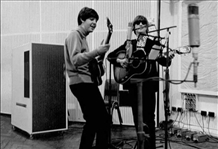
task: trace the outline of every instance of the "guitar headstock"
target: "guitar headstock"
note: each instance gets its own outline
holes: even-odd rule
[[[113,26],[110,21],[108,17],[106,17],[107,22],[107,26],[110,33],[114,32],[113,31]]]

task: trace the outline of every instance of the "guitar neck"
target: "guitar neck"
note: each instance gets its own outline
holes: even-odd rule
[[[108,17],[107,20],[108,33],[107,36],[105,40],[105,43],[103,44],[109,44],[110,39],[113,31],[111,30],[113,30],[113,26],[110,21]],[[97,60],[99,60],[97,61],[103,63],[104,58],[106,53],[104,54],[103,54],[100,56],[99,56]]]
[[[111,37],[111,33],[109,32],[105,41],[105,44],[109,44],[110,39]]]
[[[106,37],[105,44],[109,44],[110,39],[112,34],[109,32],[108,31],[107,39]],[[102,54],[102,55],[98,57],[98,61],[103,61],[106,53]]]

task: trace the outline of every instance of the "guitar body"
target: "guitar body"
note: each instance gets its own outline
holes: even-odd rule
[[[98,59],[94,59],[90,62],[89,66],[89,70],[92,72],[91,77],[93,82],[98,85],[98,86],[102,84],[102,79],[100,78],[104,75],[105,71],[103,67],[103,62],[101,61],[96,60]]]
[[[129,61],[127,67],[118,66],[114,65],[114,78],[117,83],[124,84],[126,82],[131,78],[135,76],[136,78],[138,74],[139,75],[145,75],[150,73],[151,67],[151,66],[147,60],[146,62],[145,56],[146,56],[144,51],[142,50],[138,50],[134,52],[133,51],[132,57],[127,61]],[[120,59],[124,59],[126,56],[126,51],[124,50],[117,53],[118,56],[117,57],[118,61]]]

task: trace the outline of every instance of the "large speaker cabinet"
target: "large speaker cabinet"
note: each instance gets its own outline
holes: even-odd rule
[[[63,131],[68,128],[67,115],[66,88],[66,84],[64,73],[64,45],[59,45],[36,43],[30,43],[13,49],[12,56],[12,104],[11,123],[13,128],[18,128],[28,133],[32,137],[33,134],[43,133],[57,131]]]

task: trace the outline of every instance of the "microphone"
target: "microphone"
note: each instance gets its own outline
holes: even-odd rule
[[[189,43],[191,47],[199,47],[200,45],[200,36],[199,23],[198,6],[195,4],[189,4],[188,9],[188,22],[189,38]]]
[[[127,40],[131,40],[132,32],[133,27],[133,23],[131,22],[128,23],[127,32]]]
[[[128,23],[127,34],[127,42],[126,47],[127,53],[127,57],[130,58],[132,54],[132,45],[131,40],[133,27],[133,23],[131,22]]]
[[[199,23],[198,6],[195,4],[189,4],[188,7],[188,21],[189,37],[189,43],[190,47],[194,47],[193,48],[192,54],[194,59],[193,64],[193,80],[195,84],[195,88],[196,87],[197,79],[198,81],[197,70],[198,64],[197,59],[198,61],[198,55],[196,47],[199,47],[200,45],[200,36]]]

